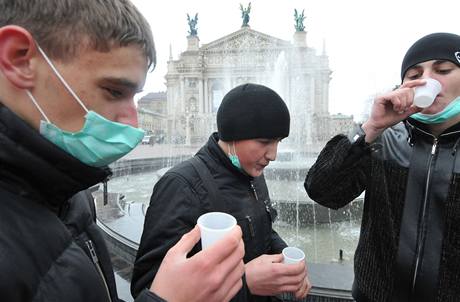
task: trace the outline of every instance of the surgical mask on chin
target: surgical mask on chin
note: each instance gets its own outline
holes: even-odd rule
[[[237,155],[236,156],[236,151],[235,147],[234,142],[232,143],[233,149],[233,155],[229,150],[228,155],[230,160],[233,165],[240,170],[242,170],[241,164]],[[229,148],[230,150],[230,145]]]
[[[442,123],[460,114],[460,96],[459,96],[451,102],[441,111],[437,113],[433,114],[427,114],[417,113],[410,116],[410,117],[419,121],[426,124],[437,124]]]
[[[111,121],[103,117],[97,113],[88,109],[70,87],[41,48],[37,45],[38,49],[55,74],[67,90],[82,107],[87,112],[85,116],[85,122],[83,128],[77,132],[71,132],[63,130],[52,124],[30,91],[26,90],[28,96],[46,120],[40,122],[40,132],[43,136],[62,149],[84,163],[91,166],[98,167],[106,166],[127,154],[139,144],[144,135],[144,131],[140,129],[124,124]]]
[[[241,164],[237,155],[235,155],[231,154],[230,156],[229,154],[229,158],[233,165],[237,168],[241,170],[242,168],[241,169]]]

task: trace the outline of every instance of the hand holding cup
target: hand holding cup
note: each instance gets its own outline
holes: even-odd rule
[[[305,255],[303,251],[300,249],[296,247],[287,247],[283,249],[282,253],[284,258],[283,262],[286,264],[295,264],[305,259]]]
[[[197,223],[200,229],[201,235],[201,242],[203,250],[222,238],[233,229],[236,225],[236,219],[231,215],[226,213],[220,212],[210,212],[202,215],[198,218]]]

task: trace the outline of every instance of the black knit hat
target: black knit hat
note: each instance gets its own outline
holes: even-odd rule
[[[287,106],[278,94],[270,88],[256,84],[248,83],[236,87],[229,91],[224,97],[217,113],[217,125],[219,138],[224,141],[230,141],[259,138],[283,138],[289,136],[290,122],[290,116]]]
[[[408,69],[417,64],[431,60],[446,60],[460,66],[460,36],[449,33],[434,33],[423,37],[414,43],[408,50],[402,62],[401,71],[401,78],[403,81],[404,76]]]

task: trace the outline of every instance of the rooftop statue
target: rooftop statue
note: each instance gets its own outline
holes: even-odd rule
[[[301,32],[299,31],[304,31],[305,25],[304,27],[303,21],[305,20],[304,11],[303,9],[301,14],[298,14],[297,9],[294,9],[294,11],[295,27],[296,31]]]
[[[190,18],[189,14],[187,12],[187,17],[188,23],[190,30],[188,31],[191,37],[192,36],[197,36],[197,27],[196,29],[198,18],[198,13],[196,13],[194,18]]]
[[[243,22],[242,27],[248,27],[249,19],[250,19],[249,15],[251,8],[251,2],[249,2],[248,7],[247,6],[246,10],[240,2],[240,9],[242,13]]]

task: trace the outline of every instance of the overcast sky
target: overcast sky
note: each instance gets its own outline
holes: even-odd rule
[[[301,11],[305,9],[306,18],[304,22],[308,46],[315,48],[318,53],[322,52],[324,40],[329,59],[332,76],[330,87],[329,109],[331,113],[339,113],[360,115],[365,101],[375,94],[389,89],[400,82],[399,74],[401,61],[408,47],[419,38],[429,33],[442,31],[460,34],[460,3],[455,0],[418,1],[390,0],[309,0],[252,0],[249,26],[253,29],[290,42],[294,33],[294,8]],[[198,33],[200,44],[206,44],[240,29],[242,21],[239,5],[247,6],[250,1],[230,0],[167,0],[163,1],[143,0],[133,0],[150,23],[155,39],[158,60],[156,69],[148,75],[147,82],[142,95],[148,92],[166,90],[165,84],[166,65],[169,55],[169,45],[171,45],[173,57],[177,59],[180,53],[186,49],[188,31],[187,12],[192,16],[198,13]]]

